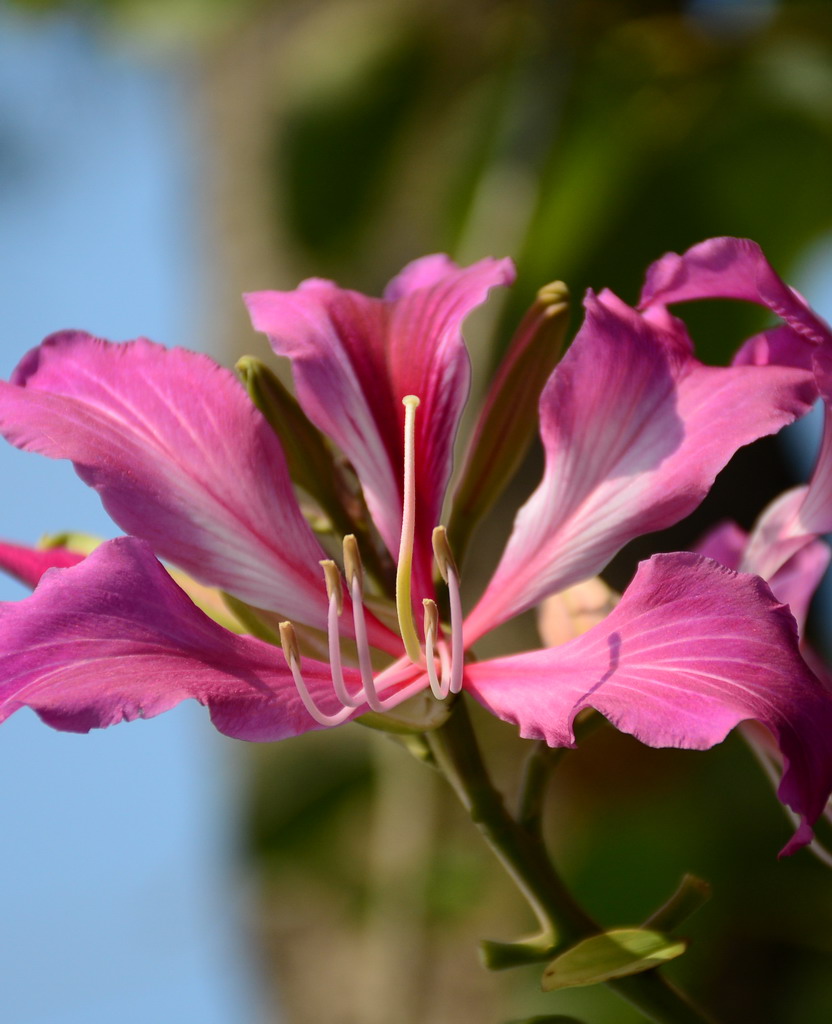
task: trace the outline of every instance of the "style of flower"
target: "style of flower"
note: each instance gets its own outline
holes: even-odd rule
[[[572,722],[584,708],[595,708],[618,728],[653,746],[709,748],[743,720],[756,719],[775,737],[785,765],[778,795],[802,820],[786,853],[807,842],[832,788],[832,699],[801,658],[794,619],[761,579],[692,553],[662,554],[643,563],[614,611],[587,632],[557,647],[478,662],[467,656],[482,635],[561,590],[597,574],[628,540],[678,522],[698,505],[735,450],[807,413],[820,390],[814,361],[829,354],[829,329],[777,277],[751,243],[714,240],[651,267],[640,311],[606,291],[586,296],[584,326],[543,385],[552,361],[547,324],[564,293],[545,289],[519,330],[487,397],[459,476],[449,537],[460,555],[472,523],[510,473],[530,426],[537,390],[545,466],[542,482],[521,509],[493,577],[466,617],[463,613],[458,566],[440,519],[452,473],[452,450],[472,377],[461,324],[492,288],[514,279],[510,261],[484,260],[465,269],[438,255],[412,262],[377,300],[313,279],[291,292],[262,292],[246,297],[254,325],[291,364],[299,409],[250,362],[244,365],[258,408],[232,373],[201,355],[140,340],[115,345],[76,331],[55,334],[24,358],[8,383],[0,382],[0,432],[17,447],[69,460],[128,536],[104,543],[85,558],[63,551],[0,550],[0,561],[33,584],[50,563],[32,597],[0,607],[0,720],[27,705],[55,728],[81,731],[160,713],[191,697],[208,706],[214,726],[230,736],[265,742],[344,722],[369,711],[387,714],[412,695],[431,690],[437,703],[464,689],[526,737],[572,746]],[[784,323],[748,344],[733,367],[709,368],[696,360],[688,333],[667,304],[724,292],[770,305]],[[230,595],[230,606],[258,636],[233,633],[196,606],[157,558]],[[298,504],[291,475],[316,499],[309,518]],[[338,551],[319,527],[322,514],[345,535]],[[322,637],[329,661],[308,655]],[[283,655],[273,644],[278,619]],[[413,614],[423,603],[422,629]]]

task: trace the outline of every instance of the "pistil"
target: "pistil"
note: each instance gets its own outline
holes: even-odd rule
[[[416,395],[408,395],[401,400],[405,407],[403,513],[396,581],[396,604],[399,628],[407,655],[416,665],[422,662],[421,646],[413,617],[411,587],[412,565],[415,525],[415,412],[421,401]]]

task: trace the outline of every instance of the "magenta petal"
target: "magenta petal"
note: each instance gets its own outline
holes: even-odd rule
[[[709,298],[729,298],[749,301],[769,308],[795,331],[813,344],[829,343],[832,338],[832,330],[808,305],[803,297],[784,283],[771,267],[759,246],[750,240],[720,236],[695,245],[683,254],[667,253],[648,269],[639,308]]]
[[[656,556],[640,565],[635,578],[615,610],[600,625],[561,647],[466,666],[466,687],[494,714],[519,726],[523,737],[544,739],[554,747],[574,744],[573,719],[585,707],[595,708],[619,728],[649,745],[704,749],[719,743],[736,724],[752,718],[772,732],[784,757],[785,769],[777,795],[810,824],[822,813],[832,785],[832,695],[824,689],[799,656],[795,620],[758,577],[736,573],[700,556],[685,553]],[[807,842],[810,830],[802,829],[798,842]]]
[[[303,707],[280,650],[266,643],[230,633],[197,609],[155,558],[149,545],[129,537],[105,543],[74,568],[47,572],[33,595],[20,602],[0,605],[0,722],[27,705],[53,728],[81,732],[139,718],[150,718],[192,698],[209,707],[214,726],[228,735],[246,740],[276,740],[317,727]],[[327,666],[305,660],[303,673],[313,694],[325,710],[336,710]],[[357,672],[346,673],[352,689],[358,688]]]
[[[748,540],[748,534],[732,521],[724,521],[712,529],[699,541],[694,550],[698,553],[714,560],[734,570],[739,570]]]
[[[389,550],[395,555],[399,545],[402,511],[404,395],[413,394],[422,400],[416,419],[417,548],[414,568],[417,594],[430,594],[430,532],[438,523],[452,462],[453,443],[470,384],[470,364],[461,333],[463,320],[484,301],[490,288],[514,280],[511,261],[487,259],[464,269],[437,254],[412,263],[389,285],[384,299],[373,299],[322,280],[309,280],[293,292],[259,292],[245,297],[255,328],[267,334],[275,351],[291,359],[298,398],[307,416],[344,451],[358,474],[372,516]]]
[[[812,373],[804,369],[776,366],[706,367],[692,357],[675,321],[665,331],[608,293],[588,297],[585,324],[544,390],[540,404],[542,437],[547,459],[542,483],[519,512],[510,541],[489,587],[465,626],[469,644],[496,624],[536,604],[541,598],[598,573],[622,546],[636,536],[667,527],[691,512],[706,495],[715,477],[739,447],[776,430],[808,411],[817,391]]]
[[[275,610],[321,628],[326,624],[326,600],[317,563],[324,553],[298,509],[278,440],[233,375],[206,356],[179,349],[167,349],[143,339],[116,345],[82,333],[56,334],[24,358],[9,383],[0,382],[0,431],[13,445],[54,458],[71,458],[80,477],[98,491],[109,514],[126,531],[149,541],[158,555],[178,564],[196,579],[221,588],[254,605]]]
[[[40,549],[30,548],[6,542],[0,542],[0,569],[17,579],[25,585],[34,588],[47,569],[72,567],[84,559],[84,555],[59,547]]]

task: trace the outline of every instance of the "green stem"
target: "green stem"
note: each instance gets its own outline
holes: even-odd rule
[[[535,911],[543,929],[558,944],[572,944],[602,930],[575,900],[556,871],[539,836],[523,827],[507,810],[502,796],[492,783],[486,768],[463,700],[458,700],[448,720],[426,737],[438,767],[446,777],[483,836]],[[607,982],[608,986],[656,1024],[703,1024],[711,1019],[696,1008],[655,969],[642,974]]]

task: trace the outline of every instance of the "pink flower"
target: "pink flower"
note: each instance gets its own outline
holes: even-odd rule
[[[801,658],[793,617],[761,580],[690,553],[659,555],[642,564],[615,611],[587,633],[559,647],[477,663],[464,655],[485,633],[551,595],[596,574],[630,538],[674,524],[697,506],[736,449],[806,413],[818,394],[812,355],[826,346],[826,328],[770,271],[761,278],[786,322],[762,358],[719,369],[698,362],[686,331],[664,305],[718,287],[721,255],[706,252],[699,261],[667,256],[651,270],[641,313],[608,292],[587,295],[585,324],[542,390],[538,415],[546,462],[541,484],[521,509],[494,577],[464,618],[459,573],[439,525],[451,478],[453,446],[471,379],[460,325],[493,286],[511,283],[511,263],[487,259],[465,269],[438,255],[408,265],[378,301],[316,279],[291,292],[261,292],[247,298],[254,324],[292,364],[298,400],[307,418],[343,453],[359,486],[350,497],[361,540],[344,541],[345,581],[299,507],[279,438],[232,375],[205,357],[139,340],[117,346],[74,331],[55,335],[25,357],[9,383],[0,383],[0,433],[20,448],[71,461],[129,537],[105,543],[76,566],[47,571],[32,597],[0,609],[0,719],[27,705],[55,728],[83,731],[161,712],[190,697],[205,703],[220,731],[249,740],[274,740],[350,719],[370,708],[383,712],[430,687],[439,701],[463,687],[499,717],[518,724],[522,735],[570,746],[574,717],[589,706],[647,744],[707,748],[743,720],[757,719],[774,735],[785,760],[780,796],[804,821],[787,851],[807,842],[832,786],[832,701]],[[285,657],[266,641],[228,631],[193,605],[156,557],[233,596],[244,617],[265,627],[280,617]],[[485,406],[507,410],[511,428],[495,433],[482,417],[473,436],[492,445],[494,465],[510,460],[529,406],[498,389],[517,386],[518,376],[503,372]],[[508,362],[518,367],[542,340],[533,317],[517,335]],[[749,252],[738,255],[735,292],[745,299],[758,268]],[[434,562],[447,584],[449,619],[441,623]],[[329,663],[300,653],[325,630]],[[357,665],[342,664],[341,633],[356,640]],[[386,584],[385,563],[395,568],[396,593]],[[420,598],[426,606],[423,629],[413,619]],[[373,674],[380,651],[390,664]],[[469,449],[461,477],[478,457]],[[793,355],[777,360],[775,343]],[[33,581],[41,566],[24,565]]]

